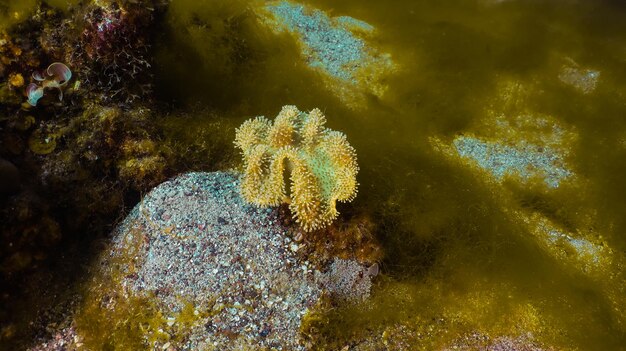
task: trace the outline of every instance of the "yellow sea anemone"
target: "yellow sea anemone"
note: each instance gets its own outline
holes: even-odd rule
[[[307,113],[299,111],[295,106],[284,106],[273,123],[261,116],[244,122],[236,132],[235,146],[242,151],[245,167],[240,190],[242,196],[247,202],[262,206],[276,206],[282,203],[288,203],[295,219],[306,232],[326,226],[337,217],[336,201],[347,202],[353,200],[357,192],[356,176],[359,170],[356,159],[356,152],[348,142],[344,134],[324,127],[326,118],[318,108]],[[291,181],[287,185],[286,177]]]

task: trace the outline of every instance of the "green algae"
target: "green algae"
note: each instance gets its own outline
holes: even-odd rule
[[[477,331],[494,336],[532,333],[537,340],[561,349],[617,349],[625,341],[623,274],[626,222],[626,209],[624,124],[626,76],[622,58],[626,50],[626,9],[610,1],[589,3],[505,1],[400,1],[392,3],[319,0],[302,3],[337,17],[350,16],[376,28],[375,46],[389,54],[399,70],[385,78],[388,89],[382,96],[365,99],[359,109],[346,107],[333,89],[300,57],[297,38],[273,32],[256,21],[255,6],[237,2],[224,6],[211,2],[197,3],[188,1],[173,3],[169,11],[168,40],[158,61],[161,83],[157,88],[161,96],[180,106],[201,103],[238,122],[255,115],[273,115],[285,104],[296,104],[307,109],[319,107],[326,113],[329,127],[344,131],[359,154],[361,191],[353,206],[376,216],[386,256],[381,268],[389,281],[379,287],[367,307],[333,310],[316,318],[321,345],[340,347],[360,337],[392,330],[394,322],[414,332],[433,324],[431,332],[406,342],[424,350],[445,345],[460,334]],[[550,191],[536,178],[523,184],[507,178],[500,185],[489,180],[489,175],[467,167],[458,159],[444,157],[428,143],[431,136],[450,141],[462,133],[489,132],[490,118],[503,115],[512,118],[521,116],[550,117],[576,136],[555,144],[568,152],[565,160],[574,179]],[[564,244],[564,255],[547,251],[517,213],[547,218],[560,229],[590,242],[600,242],[615,253],[614,260],[591,275],[579,268],[594,257],[581,256],[583,263],[567,258],[574,249]],[[593,89],[572,87],[562,75],[572,60],[582,72],[600,72]],[[539,134],[511,128],[507,142],[532,142]],[[173,45],[180,54],[174,57],[164,51]]]
[[[136,254],[143,242],[138,240],[123,254],[115,255],[103,266],[98,260],[92,267],[95,273],[83,287],[81,303],[74,319],[79,342],[82,346],[77,349],[110,351],[117,350],[153,350],[157,348],[167,349],[170,342],[182,342],[188,334],[191,328],[196,326],[203,318],[216,314],[221,310],[215,309],[211,302],[202,309],[180,296],[183,307],[178,311],[171,311],[157,303],[157,298],[152,294],[129,294],[121,283],[128,278],[123,272],[135,274]],[[127,267],[125,271],[122,267]]]
[[[71,6],[78,4],[81,0],[45,0],[44,2],[50,6],[56,8],[60,10],[66,10]]]
[[[38,0],[21,0],[17,1],[11,0],[2,0],[0,3],[0,29],[6,29],[13,25],[17,24],[26,20],[33,15],[39,2]],[[69,6],[77,4],[80,0],[45,0],[43,2],[52,7],[62,10],[66,10]]]
[[[157,123],[164,133],[162,146],[166,154],[176,155],[174,167],[178,169],[196,170],[201,171],[228,169],[236,167],[236,162],[239,158],[232,143],[237,125],[232,119],[224,118],[204,109],[191,109],[181,113],[173,113],[158,119]]]
[[[51,133],[47,133],[39,129],[34,131],[31,135],[28,140],[29,149],[34,153],[40,155],[45,155],[51,153],[56,147],[56,139],[58,135]]]
[[[18,23],[27,19],[32,13],[35,10],[37,1],[33,0],[17,1],[4,0],[0,2],[0,29],[5,29],[9,27],[14,24]]]
[[[236,126],[255,115],[274,116],[284,104],[294,104],[308,110],[318,106],[326,113],[329,128],[344,131],[359,155],[361,190],[352,207],[375,218],[386,256],[381,264],[383,275],[371,301],[363,305],[330,308],[310,316],[303,327],[306,335],[322,349],[337,349],[360,340],[375,339],[381,346],[404,345],[409,349],[433,349],[446,346],[464,333],[479,332],[490,336],[532,334],[537,340],[560,349],[607,350],[623,348],[626,335],[624,253],[626,249],[626,162],[626,70],[623,59],[626,54],[626,9],[616,2],[547,2],[479,0],[374,2],[315,0],[302,4],[324,11],[334,18],[352,18],[372,26],[376,32],[372,45],[389,55],[399,70],[384,77],[387,90],[378,96],[367,95],[356,108],[346,106],[340,92],[304,60],[298,39],[270,28],[257,16],[261,2],[175,0],[169,6],[156,49],[157,97],[183,112],[154,117],[164,134],[157,147],[140,138],[136,145],[109,137],[108,114],[100,115],[104,138],[96,138],[87,131],[75,139],[78,144],[103,148],[101,139],[129,151],[118,167],[129,179],[163,166],[164,160],[143,157],[156,151],[175,159],[176,169],[219,169],[231,167],[236,156],[231,144]],[[531,123],[547,115],[574,136],[553,143],[568,155],[564,158],[573,179],[551,190],[535,177],[522,183],[512,177],[493,183],[488,172],[476,171],[457,156],[446,157],[430,143],[432,137],[449,142],[467,134],[501,137],[490,124],[500,117],[530,116]],[[100,305],[107,293],[114,294],[119,280],[99,280],[76,320],[87,345],[95,349],[143,349],[146,335],[161,343],[169,337],[154,331],[167,325],[167,319],[148,298],[125,300],[111,313]],[[36,1],[4,1],[0,7],[0,28],[5,28],[31,15]],[[506,142],[546,142],[541,131],[511,127]],[[532,229],[545,222],[573,240],[552,246]],[[611,255],[599,257],[602,264],[594,265],[597,254],[577,255],[575,243],[588,243],[610,249]],[[196,317],[189,305],[178,316],[182,330],[192,325]],[[581,78],[578,72],[599,72],[596,83],[576,87]],[[63,9],[68,2],[56,0],[47,3]],[[572,61],[580,71],[572,72]]]

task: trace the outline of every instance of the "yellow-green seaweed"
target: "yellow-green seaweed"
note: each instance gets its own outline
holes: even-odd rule
[[[305,3],[334,17],[349,16],[366,22],[377,28],[377,46],[391,54],[400,69],[384,79],[388,89],[383,97],[369,96],[357,112],[347,107],[302,60],[297,42],[290,35],[273,33],[257,21],[254,2],[173,1],[166,15],[165,36],[157,46],[157,96],[191,112],[198,103],[214,112],[159,121],[165,128],[171,150],[194,152],[190,168],[217,167],[211,160],[200,160],[203,154],[210,158],[221,150],[204,144],[213,141],[208,131],[216,131],[220,146],[227,133],[234,139],[234,126],[255,115],[272,115],[284,104],[295,104],[306,111],[318,106],[330,117],[328,127],[344,131],[359,154],[361,192],[352,205],[374,217],[386,255],[381,265],[385,281],[374,289],[374,298],[365,305],[331,309],[311,319],[320,349],[340,349],[354,340],[377,338],[384,345],[405,345],[409,349],[431,349],[449,344],[459,335],[476,331],[493,337],[530,332],[540,342],[558,349],[607,350],[622,348],[626,339],[624,262],[626,222],[626,167],[625,82],[626,14],[618,2],[545,2],[478,0],[376,2],[316,0]],[[501,182],[454,157],[447,158],[431,144],[432,136],[448,145],[461,134],[477,134],[500,139],[505,137],[490,127],[489,121],[523,116],[550,118],[573,134],[556,143],[574,177],[550,190],[536,177],[522,183],[515,177],[504,177]],[[545,222],[565,233],[578,234],[584,239],[610,248],[615,255],[588,274],[585,270],[589,258],[568,260],[571,249],[566,246],[544,248],[532,228]],[[563,66],[568,57],[581,69],[601,72],[592,90],[573,88],[563,81]],[[543,133],[513,126],[506,137],[508,143],[537,141]],[[160,320],[148,307],[145,318]],[[195,138],[193,130],[204,131]]]

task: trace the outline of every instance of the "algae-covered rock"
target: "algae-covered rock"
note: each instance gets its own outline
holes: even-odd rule
[[[566,128],[556,121],[553,117],[530,114],[515,116],[509,116],[490,111],[485,113],[485,117],[474,125],[469,131],[455,136],[449,147],[436,138],[432,138],[433,144],[436,148],[452,158],[459,157],[464,164],[483,170],[498,182],[503,182],[506,178],[525,184],[531,183],[535,180],[541,180],[548,188],[558,188],[560,184],[566,181],[571,181],[575,178],[575,174],[567,162],[571,147],[576,139],[576,133]]]
[[[441,351],[450,351],[454,350],[465,351],[481,350],[490,351],[556,351],[555,347],[546,346],[534,340],[531,332],[524,335],[516,336],[510,336],[490,337],[477,332],[468,335],[465,335],[457,340],[451,345]]]
[[[615,313],[613,317],[621,323],[626,317],[621,308],[625,301],[622,287],[626,280],[621,272],[626,261],[605,238],[594,210],[580,206],[579,202],[570,205],[577,196],[586,197],[590,184],[587,174],[578,174],[577,170],[582,168],[573,162],[581,148],[580,139],[581,130],[577,129],[553,116],[537,113],[525,106],[533,95],[533,83],[512,83],[506,80],[501,82],[499,90],[480,118],[453,137],[449,144],[438,138],[431,138],[432,144],[451,163],[460,167],[470,169],[480,183],[485,185],[501,215],[519,228],[519,232],[511,235],[544,254],[565,274],[587,279]],[[561,78],[564,82],[586,94],[593,90],[591,86],[583,87],[577,84],[588,84],[579,80],[566,81]]]
[[[298,258],[290,246],[292,240],[285,235],[286,229],[280,225],[277,210],[255,208],[245,203],[237,192],[239,181],[234,174],[219,173],[190,173],[163,183],[145,196],[116,231],[110,253],[105,256],[101,270],[108,278],[96,278],[82,310],[77,317],[79,334],[85,339],[85,345],[92,348],[107,340],[113,345],[123,345],[124,340],[139,339],[148,349],[161,348],[168,344],[176,348],[234,350],[242,347],[300,349],[298,332],[301,319],[323,292],[315,281],[314,269],[311,264]],[[140,318],[127,320],[124,327],[135,331],[135,335],[122,334],[115,321],[107,321],[113,316],[127,316],[123,309],[137,310],[138,306],[143,306]],[[112,330],[102,329],[101,322],[111,326]]]
[[[381,97],[388,88],[383,82],[385,76],[395,70],[395,65],[389,54],[383,52],[372,43],[376,31],[373,26],[363,21],[347,16],[332,17],[320,10],[297,3],[282,0],[269,2],[260,13],[266,24],[279,33],[285,31],[292,34],[297,40],[301,50],[301,55],[304,60],[311,68],[321,72],[331,90],[336,91],[345,102],[353,107],[358,108],[361,103],[363,93],[371,94]]]
[[[516,116],[508,116],[498,112],[507,110],[507,105],[519,98],[515,103],[520,103],[528,99],[528,93],[523,89],[512,94],[510,82],[502,91],[491,110],[487,110],[483,119],[470,128],[466,133],[455,136],[450,146],[444,145],[441,140],[433,138],[433,145],[447,157],[463,165],[477,170],[491,186],[501,187],[510,191],[499,190],[504,212],[509,214],[512,220],[524,227],[538,246],[567,266],[600,281],[614,279],[605,274],[611,269],[613,257],[612,250],[605,245],[600,234],[588,229],[594,227],[592,222],[582,228],[568,228],[550,218],[552,214],[512,205],[508,200],[517,197],[516,192],[520,189],[538,188],[548,192],[556,191],[563,185],[570,187],[583,187],[582,182],[567,161],[577,140],[577,131],[558,122],[555,117],[536,115],[532,113]]]
[[[12,89],[10,84],[6,83],[2,83],[0,86],[0,103],[10,105],[19,105],[22,101],[20,94],[14,89]]]
[[[155,142],[147,138],[142,140],[130,139],[125,140],[121,146],[121,156],[117,166],[121,178],[125,181],[139,187],[143,184],[149,184],[153,185],[165,177],[163,175],[167,162],[163,156],[159,151]]]
[[[596,89],[600,76],[600,72],[596,70],[580,67],[576,62],[571,59],[567,59],[565,64],[562,67],[558,75],[559,80],[565,84],[574,88],[585,95],[591,93]]]
[[[42,129],[36,129],[30,136],[28,140],[29,149],[34,153],[40,155],[45,155],[49,154],[55,150],[57,144],[56,141],[57,135],[52,133],[48,133]]]

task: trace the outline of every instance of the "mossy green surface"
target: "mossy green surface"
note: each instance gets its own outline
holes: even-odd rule
[[[0,3],[0,29],[5,29],[12,25],[21,21],[23,21],[29,17],[35,9],[37,1],[35,0],[14,1],[8,0],[2,0]]]
[[[124,266],[134,274],[136,261],[135,253],[143,243],[136,240],[126,252],[113,256],[103,265],[97,265],[90,280],[84,284],[84,297],[76,313],[75,324],[81,345],[77,350],[103,351],[126,350],[151,350],[162,347],[170,342],[182,341],[188,335],[190,328],[194,327],[201,319],[215,312],[210,307],[199,311],[197,306],[181,297],[183,308],[178,311],[167,310],[153,294],[129,295],[121,283],[126,279],[122,272]],[[142,232],[137,232],[140,238]]]
[[[455,335],[476,330],[495,336],[531,332],[538,341],[560,348],[588,350],[619,349],[626,339],[623,253],[626,246],[626,189],[623,177],[626,172],[626,104],[626,72],[623,59],[626,49],[626,8],[617,2],[445,1],[341,1],[319,0],[302,2],[336,16],[350,16],[375,26],[378,49],[389,54],[399,70],[385,80],[389,88],[382,98],[370,97],[358,109],[346,107],[301,57],[296,39],[286,34],[275,34],[255,20],[254,3],[173,1],[168,12],[168,31],[157,63],[160,97],[177,105],[201,104],[239,122],[256,115],[274,116],[284,104],[295,104],[306,111],[319,106],[327,116],[329,128],[343,131],[359,154],[361,191],[352,206],[377,216],[378,233],[387,253],[381,269],[390,280],[379,287],[368,309],[352,308],[331,312],[320,331],[329,345],[338,345],[365,331],[382,330],[394,323],[416,326],[438,317],[440,332],[412,340],[414,346],[426,349],[447,344]],[[492,114],[549,116],[568,131],[573,130],[577,138],[564,146],[570,150],[566,160],[576,179],[549,191],[539,180],[521,184],[509,179],[496,185],[486,173],[477,172],[458,161],[444,157],[428,143],[431,136],[450,141],[457,135],[470,131]],[[515,212],[538,214],[570,232],[592,230],[613,251],[614,261],[591,277],[569,261],[544,250]],[[585,94],[558,79],[563,62],[570,59],[601,74],[595,91]],[[522,130],[508,134],[512,142],[530,136]],[[511,83],[523,92],[504,90]]]
[[[0,0],[0,30],[6,29],[13,25],[26,20],[35,12],[37,5],[40,1],[36,0]],[[77,4],[80,0],[44,0],[43,2],[52,7],[62,10],[66,10],[69,6]]]
[[[430,350],[449,345],[461,334],[477,332],[492,336],[530,334],[539,341],[558,349],[618,350],[626,346],[626,181],[626,6],[611,0],[584,1],[466,0],[435,1],[313,0],[301,2],[335,17],[351,16],[376,28],[370,44],[389,56],[397,69],[383,79],[387,90],[379,96],[366,93],[359,106],[348,105],[320,73],[310,68],[294,35],[273,31],[258,17],[264,1],[173,0],[159,21],[154,52],[156,98],[155,110],[144,118],[131,112],[125,115],[137,131],[137,138],[124,143],[123,132],[131,128],[114,115],[100,114],[100,122],[92,122],[88,115],[73,120],[84,132],[63,135],[56,148],[40,158],[51,158],[68,145],[89,146],[83,159],[116,165],[128,179],[120,179],[124,184],[160,168],[154,183],[170,171],[229,169],[238,157],[232,143],[236,126],[255,115],[275,116],[283,105],[292,104],[307,112],[316,106],[325,113],[328,128],[343,131],[359,155],[359,193],[349,210],[372,219],[385,254],[372,300],[363,305],[324,309],[305,320],[305,334],[321,349],[335,349],[370,338],[392,345],[401,341],[410,349]],[[495,182],[487,172],[478,171],[453,155],[445,155],[432,146],[431,137],[449,144],[463,132],[498,137],[489,124],[497,117],[546,116],[572,135],[557,146],[567,151],[565,161],[573,176],[552,190],[538,178],[522,183],[511,177]],[[167,336],[147,333],[168,323],[150,298],[123,300],[111,314],[100,305],[107,293],[114,294],[120,278],[113,276],[95,277],[77,317],[78,330],[92,349],[142,349],[147,334],[162,342]],[[532,232],[534,218],[544,218],[560,230],[605,247],[606,262],[588,272],[570,247],[550,247]],[[600,73],[597,86],[587,94],[559,79],[564,64],[571,61]],[[25,20],[35,12],[37,0],[0,0],[0,31]],[[94,182],[84,183],[99,196],[81,200],[87,213],[97,206],[121,207],[121,196]],[[529,129],[512,129],[506,134],[507,142],[540,141],[543,134]],[[182,329],[194,322],[191,306],[179,314]],[[77,1],[50,0],[45,3],[62,10]],[[78,164],[67,150],[57,156],[68,164]],[[112,165],[97,167],[99,176],[110,177]],[[15,94],[5,94],[5,104],[18,104]],[[106,155],[120,148],[119,163]],[[164,160],[145,157],[156,151]],[[159,133],[143,127],[154,122]]]

